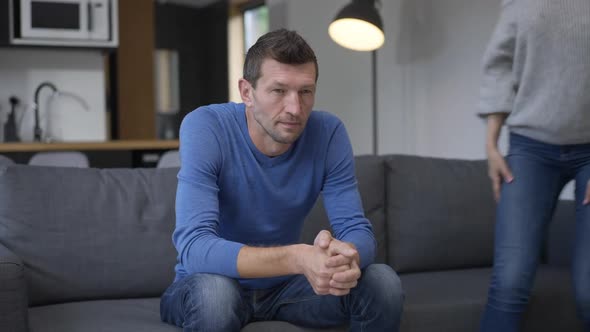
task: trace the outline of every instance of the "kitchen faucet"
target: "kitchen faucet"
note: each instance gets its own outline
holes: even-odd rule
[[[33,107],[35,112],[34,141],[42,141],[42,130],[40,125],[39,112],[39,95],[43,87],[47,87],[50,88],[55,96],[59,96],[71,98],[80,104],[84,110],[89,111],[90,107],[85,100],[81,97],[73,93],[60,90],[51,82],[43,82],[38,85],[35,91],[34,98]]]
[[[34,98],[34,103],[33,105],[35,113],[34,137],[34,141],[41,141],[42,131],[40,126],[39,113],[39,104],[38,100],[40,91],[45,87],[48,87],[55,93],[59,92],[55,85],[49,82],[43,82],[38,85],[35,91]]]

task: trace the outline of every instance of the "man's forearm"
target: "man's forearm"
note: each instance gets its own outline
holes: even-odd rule
[[[298,244],[289,246],[275,247],[254,247],[246,246],[242,247],[238,255],[237,267],[240,277],[245,278],[256,278],[273,277],[296,274],[302,274],[302,264],[301,260],[304,255],[304,251],[308,250],[311,246],[303,244]]]

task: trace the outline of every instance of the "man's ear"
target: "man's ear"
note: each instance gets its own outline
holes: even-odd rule
[[[242,100],[246,106],[251,106],[252,104],[252,96],[253,88],[249,81],[245,80],[244,78],[240,78],[238,82],[240,94]]]

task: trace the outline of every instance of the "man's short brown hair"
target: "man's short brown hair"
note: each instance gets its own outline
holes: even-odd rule
[[[267,33],[260,37],[254,45],[248,50],[244,64],[243,71],[243,78],[249,82],[255,89],[257,81],[261,75],[260,69],[264,60],[268,58],[272,59],[284,64],[291,64],[298,65],[313,62],[316,70],[316,83],[319,74],[318,69],[317,59],[313,50],[309,45],[297,32],[284,29],[279,29]]]

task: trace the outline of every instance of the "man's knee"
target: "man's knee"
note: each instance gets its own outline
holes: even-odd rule
[[[186,285],[186,291],[185,304],[188,309],[191,306],[201,306],[205,310],[212,308],[216,308],[232,307],[241,302],[241,297],[238,283],[234,280],[224,276],[212,274],[197,274],[186,277],[188,278]]]
[[[383,264],[371,264],[364,269],[361,281],[361,286],[371,293],[373,299],[378,303],[374,304],[382,305],[389,308],[394,308],[401,311],[404,297],[400,278],[394,270],[390,266]]]
[[[183,305],[184,327],[190,326],[202,328],[207,327],[202,331],[228,331],[239,330],[242,324],[244,311],[240,288],[238,282],[228,277],[212,274],[196,274],[187,277],[185,287],[185,291],[183,295]]]

